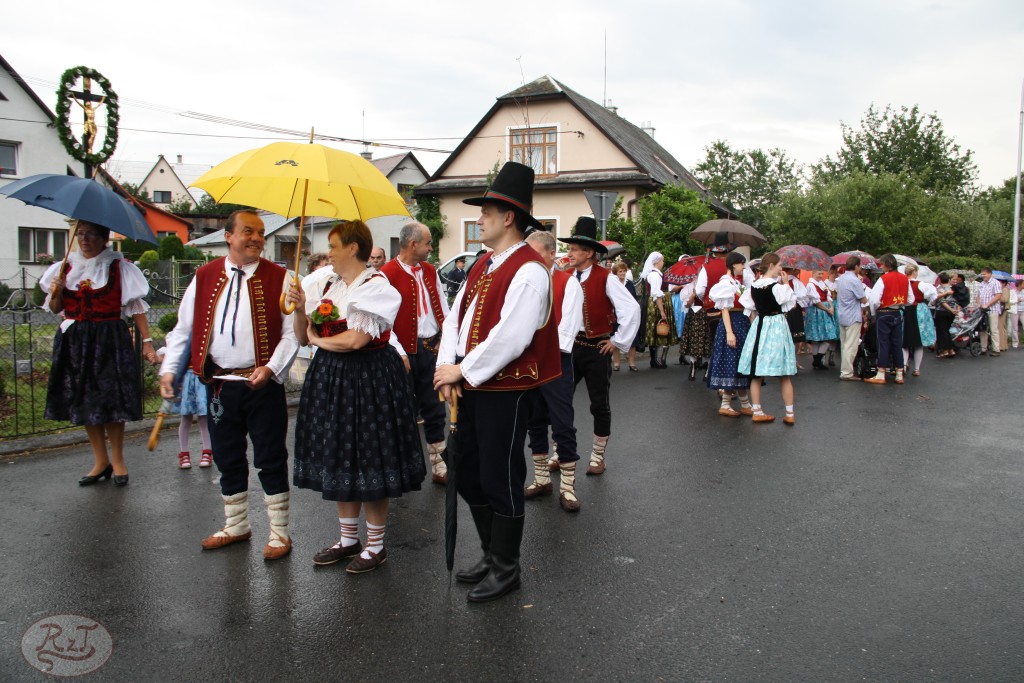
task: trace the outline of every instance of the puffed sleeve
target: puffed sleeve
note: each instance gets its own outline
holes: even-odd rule
[[[324,284],[325,280],[314,273],[303,279],[300,284],[305,298],[305,312],[307,316],[313,313],[319,305],[324,293]]]
[[[726,310],[734,307],[735,295],[739,290],[739,284],[727,275],[724,275],[720,281],[711,288],[708,296],[714,303],[716,309],[721,310]]]
[[[45,310],[49,311],[50,293],[50,287],[57,276],[61,266],[65,261],[59,260],[49,266],[38,282],[40,288],[46,295],[42,307]]]
[[[926,302],[930,304],[934,302],[938,295],[936,288],[931,284],[923,282],[919,282],[919,288]]]
[[[384,332],[391,329],[401,304],[401,294],[382,276],[372,276],[350,293],[346,316],[348,328],[363,332],[377,338]]]
[[[798,304],[798,298],[796,292],[788,286],[784,285],[777,285],[773,287],[774,295],[783,312],[788,312]]]
[[[755,311],[756,309],[752,296],[752,291],[753,287],[747,287],[740,296],[740,305],[747,311]]]
[[[665,294],[662,290],[663,278],[662,274],[656,270],[654,270],[646,276],[646,278],[652,298],[656,299],[660,298]]]
[[[122,309],[124,314],[129,316],[146,313],[151,306],[142,299],[149,294],[149,285],[144,273],[134,264],[121,259],[120,264],[121,277]]]

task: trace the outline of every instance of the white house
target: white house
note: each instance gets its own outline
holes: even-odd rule
[[[50,173],[84,176],[84,166],[66,153],[53,125],[56,116],[4,58],[0,55],[0,186],[35,174]],[[62,259],[67,248],[70,232],[69,225],[63,217],[49,210],[28,206],[17,200],[0,195],[0,281],[15,289],[24,286],[33,287],[46,268],[39,261],[40,254]]]

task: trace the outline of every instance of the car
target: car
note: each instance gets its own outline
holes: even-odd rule
[[[449,299],[453,298],[459,287],[461,287],[461,282],[457,283],[453,282],[450,278],[452,272],[456,269],[455,262],[461,258],[466,260],[465,269],[466,274],[476,261],[480,252],[462,252],[438,267],[438,273]]]

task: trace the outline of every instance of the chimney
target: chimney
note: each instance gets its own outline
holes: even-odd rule
[[[177,156],[177,164],[182,164],[182,156],[183,155],[179,154]]]
[[[607,104],[606,108],[612,113],[616,115],[617,115],[618,108],[611,103],[613,102],[609,99],[607,102]]]
[[[651,137],[655,139],[655,129],[652,125],[651,120],[641,124],[641,129]]]
[[[369,150],[364,148],[364,149],[360,154],[361,157],[369,161],[372,160],[372,154]]]

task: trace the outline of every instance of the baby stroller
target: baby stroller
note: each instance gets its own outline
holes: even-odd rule
[[[877,336],[875,323],[873,319],[865,331],[862,334],[858,350],[853,362],[854,373],[857,377],[864,378],[874,377],[877,373],[878,368],[877,363]]]
[[[950,334],[953,339],[955,348],[968,350],[972,358],[981,355],[980,331],[986,329],[987,317],[981,308],[962,310],[954,320],[950,328]]]

